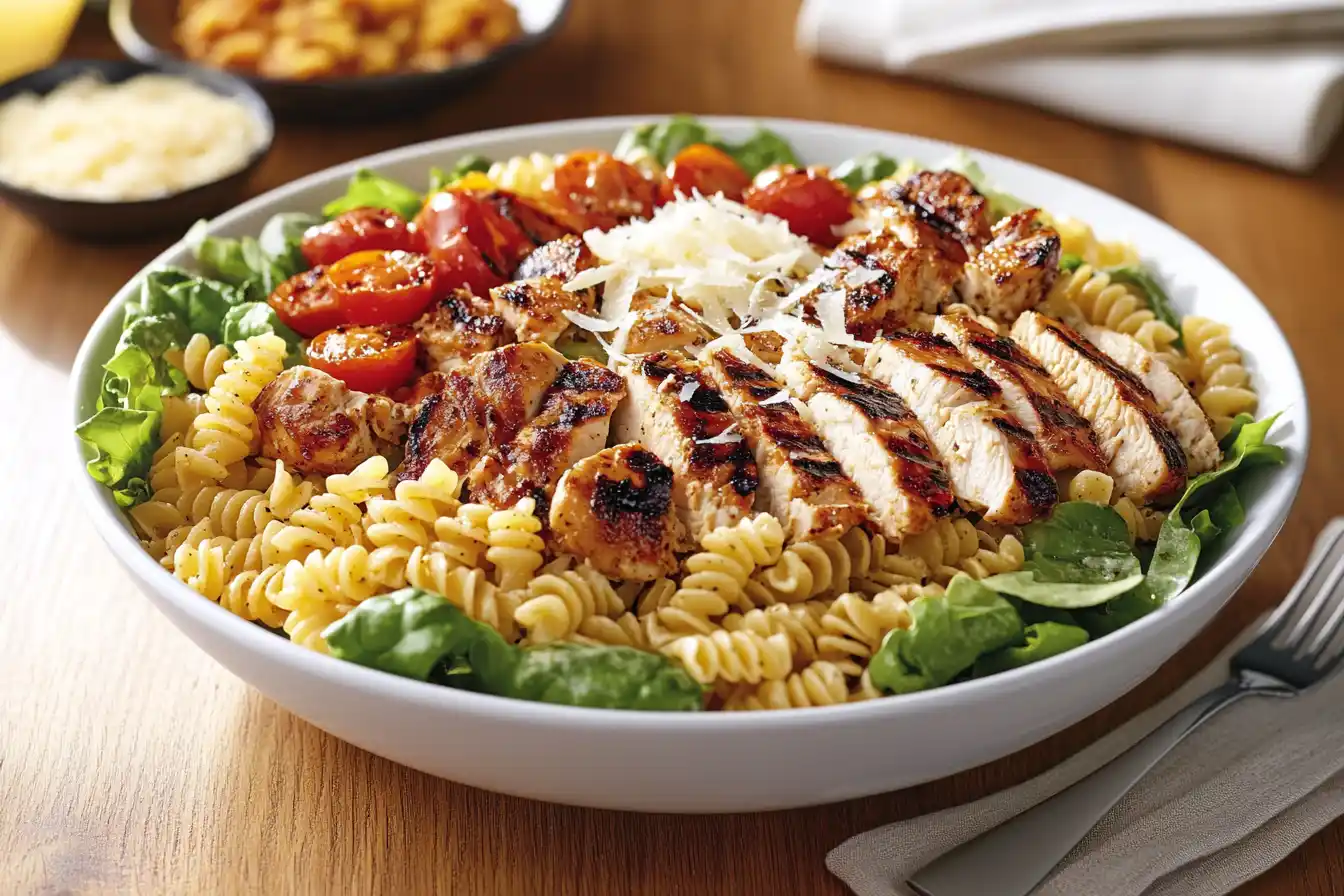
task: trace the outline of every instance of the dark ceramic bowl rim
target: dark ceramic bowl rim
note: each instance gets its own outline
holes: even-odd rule
[[[531,32],[525,31],[513,40],[495,48],[479,58],[429,71],[400,72],[378,75],[361,75],[308,80],[277,78],[259,75],[234,75],[245,82],[263,90],[274,88],[305,88],[379,92],[402,87],[413,87],[444,78],[454,78],[491,67],[547,40],[564,23],[572,0],[557,0],[556,14],[543,29]],[[156,64],[192,64],[183,56],[150,41],[136,28],[132,15],[133,0],[109,0],[109,24],[114,40],[127,55],[135,59]],[[226,71],[201,65],[209,71]]]
[[[159,73],[182,78],[220,95],[239,100],[262,126],[264,139],[243,164],[214,179],[173,192],[141,199],[123,200],[97,200],[62,196],[30,189],[0,178],[0,192],[23,198],[92,209],[119,207],[151,208],[157,204],[165,204],[210,188],[254,169],[271,150],[276,136],[275,121],[268,105],[259,92],[244,79],[227,72],[194,66],[177,60],[154,62],[137,59],[104,60],[100,59],[67,59],[0,84],[0,104],[24,93],[34,93],[43,96],[80,75],[90,72],[105,74],[111,70],[130,70],[124,81],[139,74]],[[56,84],[42,87],[35,86],[58,70],[64,75]]]

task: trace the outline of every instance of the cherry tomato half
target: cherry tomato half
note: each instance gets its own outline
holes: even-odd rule
[[[494,255],[498,239],[487,220],[487,208],[477,197],[469,193],[448,190],[437,193],[430,197],[416,219],[416,227],[423,234],[428,252],[438,270],[441,288],[446,291],[462,287],[468,288],[476,295],[485,296],[490,288],[500,285],[506,280],[506,271]]]
[[[339,302],[325,275],[326,267],[319,265],[292,277],[277,286],[268,298],[268,303],[276,312],[278,317],[288,326],[304,336],[310,337],[344,322],[345,318]]]
[[[772,168],[762,172],[744,193],[743,203],[754,210],[774,215],[786,221],[792,232],[824,246],[833,247],[840,239],[832,230],[851,218],[852,197],[847,188],[817,171],[788,168]]]
[[[329,265],[354,252],[374,250],[424,252],[423,239],[412,224],[393,212],[385,209],[359,208],[343,213],[330,221],[309,228],[304,234],[300,250],[311,265]]]
[[[544,182],[543,190],[552,205],[582,222],[584,227],[595,227],[606,230],[637,217],[651,217],[658,200],[658,187],[633,167],[604,152],[580,151],[568,154]]]
[[[733,158],[718,148],[705,144],[694,144],[678,152],[667,166],[665,187],[668,200],[677,192],[689,196],[698,191],[703,196],[721,194],[732,201],[740,201],[744,190],[751,186],[751,179]]]
[[[386,392],[405,384],[415,375],[417,342],[413,329],[403,325],[358,327],[342,325],[319,334],[308,344],[307,357],[310,365],[343,381],[352,389],[364,392]]]
[[[438,295],[436,267],[427,256],[403,251],[356,251],[327,267],[326,276],[343,314],[343,323],[355,325],[405,324],[415,320]]]

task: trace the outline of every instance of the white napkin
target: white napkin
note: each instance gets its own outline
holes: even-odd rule
[[[1192,734],[1138,784],[1065,859],[1032,895],[1104,894],[1114,896],[1220,896],[1277,864],[1310,836],[1344,813],[1344,674],[1338,674],[1324,684],[1292,700],[1251,697],[1231,706]],[[1228,658],[1259,626],[1247,630],[1221,657],[1167,699],[1039,777],[976,802],[876,829],[849,839],[829,853],[826,866],[860,896],[914,896],[904,883],[907,876],[934,858],[1057,793],[1116,756],[1197,697],[1220,684],[1228,675]]]
[[[806,0],[798,19],[797,42],[802,50],[836,62],[935,80],[1009,97],[1120,128],[1151,133],[1303,172],[1317,165],[1344,118],[1344,3],[1339,0],[1181,0],[944,0]]]

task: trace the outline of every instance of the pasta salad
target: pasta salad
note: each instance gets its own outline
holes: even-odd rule
[[[909,693],[1036,663],[1108,634],[1163,605],[1193,580],[1201,551],[1244,519],[1238,484],[1249,469],[1283,462],[1239,351],[1219,322],[1177,314],[1134,248],[996,190],[964,153],[937,166],[871,154],[831,167],[803,166],[784,139],[764,129],[739,145],[722,140],[694,118],[677,117],[630,130],[616,148],[493,160],[469,156],[431,174],[427,193],[364,170],[317,215],[278,214],[253,239],[190,234],[198,269],[160,268],[144,275],[104,377],[97,413],[76,430],[90,448],[89,473],[111,490],[149,553],[180,581],[229,610],[317,652],[444,686],[569,705],[646,710],[750,710],[822,706]]]

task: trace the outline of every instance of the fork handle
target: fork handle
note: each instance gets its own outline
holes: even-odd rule
[[[1193,702],[1122,754],[1073,785],[1000,826],[947,853],[914,874],[906,883],[922,896],[982,896],[988,892],[1004,896],[1026,896],[1149,770],[1196,728],[1224,708],[1255,690],[1235,677]]]

